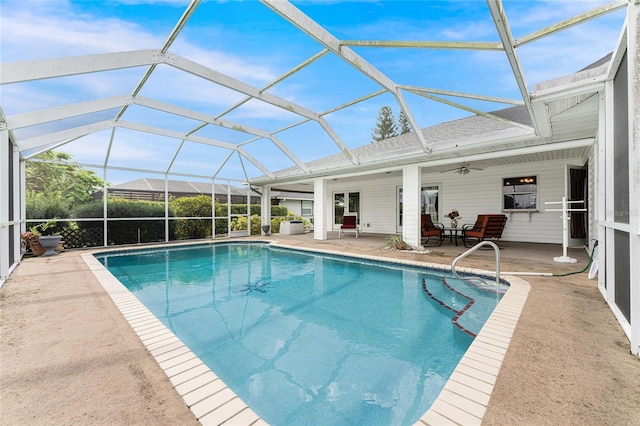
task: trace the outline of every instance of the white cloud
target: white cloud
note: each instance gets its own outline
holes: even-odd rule
[[[135,22],[112,18],[105,18],[72,10],[66,3],[58,3],[53,14],[52,2],[35,3],[25,2],[29,5],[34,4],[38,7],[23,8],[3,7],[2,14],[2,61],[7,62],[91,54],[161,48],[172,27],[168,27],[166,33],[157,34]],[[183,56],[236,78],[263,83],[271,80],[277,75],[266,66],[226,52],[204,49],[183,38],[178,38],[173,48],[178,48]],[[8,2],[13,6],[15,2]]]
[[[74,11],[67,3],[49,2],[19,2],[26,8],[14,8],[18,2],[3,3],[2,15],[3,37],[2,42],[3,62],[8,62],[121,51],[156,48],[162,45],[163,37],[146,31],[136,23],[110,18],[102,18]]]

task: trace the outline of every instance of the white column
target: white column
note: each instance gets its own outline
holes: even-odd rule
[[[640,258],[640,109],[640,54],[638,50],[640,45],[640,2],[629,2],[627,39],[628,71],[629,92],[628,98],[629,130],[629,164],[630,168],[629,179],[629,200],[630,210],[629,214],[630,234],[630,321],[631,331],[630,336],[631,352],[636,355],[640,355],[640,262],[636,261]]]
[[[215,239],[216,235],[216,219],[215,198],[215,179],[212,178],[211,187],[211,207],[212,225],[211,223],[212,229],[212,239]]]
[[[12,148],[12,158],[9,160],[13,162],[13,177],[12,181],[13,189],[13,215],[15,238],[13,242],[14,246],[15,259],[14,263],[20,262],[20,246],[21,242],[19,236],[24,226],[22,221],[25,216],[21,216],[23,193],[27,191],[22,191],[21,180],[21,175],[22,171],[21,167],[20,156],[17,146],[15,144]]]
[[[247,183],[247,236],[251,236],[251,188],[249,183]]]
[[[408,165],[403,168],[403,238],[409,245],[417,247],[421,245],[420,225],[421,189],[421,182],[420,167],[417,165]]]
[[[271,190],[269,186],[261,186],[261,221],[262,226],[271,225]]]
[[[9,143],[8,131],[5,124],[4,130],[0,130],[0,240],[3,244],[9,240],[9,188],[10,183],[8,169],[9,171],[9,163],[12,159],[10,158],[8,149]],[[9,250],[4,249],[0,251],[0,286],[7,279],[9,271]]]
[[[314,214],[314,240],[327,240],[328,221],[331,215],[327,218],[326,210],[327,198],[327,183],[325,179],[317,178],[314,182],[314,204],[313,208]]]
[[[607,105],[605,93],[609,93],[611,89],[610,83],[607,83],[604,93],[600,93],[599,110],[599,126],[597,142],[596,171],[597,169],[596,182],[596,220],[598,232],[597,237],[599,245],[598,248],[598,287],[606,301],[612,300],[614,294],[609,294],[609,289],[605,286],[606,282],[606,247],[605,240],[607,228],[603,224],[607,220],[606,213],[606,180],[606,151],[608,131],[607,120]]]
[[[165,191],[164,194],[164,211],[165,233],[165,242],[168,242],[170,240],[169,223],[169,191],[168,174],[165,173],[164,180],[165,185],[164,186]]]

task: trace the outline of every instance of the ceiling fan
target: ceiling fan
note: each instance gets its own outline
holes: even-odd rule
[[[472,170],[483,170],[485,169],[475,167],[471,167],[470,163],[466,162],[463,162],[458,166],[454,168],[441,171],[441,173],[450,172],[454,172],[458,174],[463,175],[469,174]]]

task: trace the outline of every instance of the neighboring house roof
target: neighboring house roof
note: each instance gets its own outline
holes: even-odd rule
[[[314,201],[314,194],[312,193],[297,192],[281,191],[271,191],[271,199],[290,200],[295,200]]]
[[[143,178],[108,187],[109,192],[121,191],[152,192],[163,193],[165,190],[165,179]],[[211,195],[212,191],[212,187],[211,183],[168,180],[168,187],[169,193],[200,194]],[[227,195],[227,185],[215,184],[215,194]],[[239,188],[231,186],[231,195],[235,195],[246,196],[247,192],[246,189]],[[258,196],[256,192],[252,192],[252,196]]]
[[[108,187],[109,192],[143,192],[164,193],[165,189],[165,183],[164,179],[143,178]],[[176,194],[211,195],[211,183],[170,180],[168,180],[169,194]],[[271,191],[271,199],[278,199],[313,200],[313,193],[278,191]],[[230,188],[232,196],[241,196],[246,197],[247,194],[246,189],[232,186]],[[215,193],[219,196],[227,196],[227,185],[215,184]],[[262,194],[252,189],[251,198],[259,198]]]

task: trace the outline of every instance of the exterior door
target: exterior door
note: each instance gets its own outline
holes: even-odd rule
[[[343,223],[343,216],[346,214],[357,214],[357,223],[360,223],[360,192],[345,192],[343,193],[334,193],[334,227],[337,228]]]
[[[569,165],[567,168],[567,174],[566,179],[567,185],[565,193],[568,201],[584,201],[581,203],[569,203],[568,209],[586,209],[588,205],[588,187],[587,168],[583,166],[575,166]],[[571,212],[569,215],[570,219],[569,224],[569,246],[583,246],[588,245],[588,212]]]

